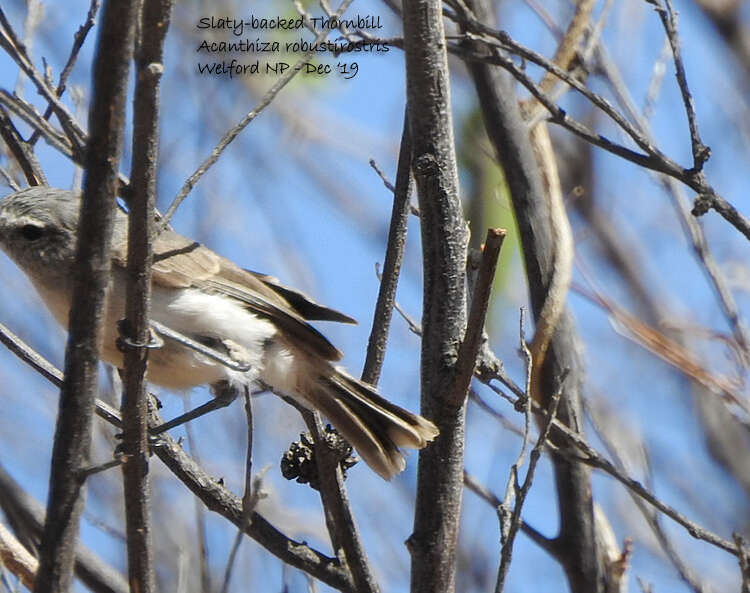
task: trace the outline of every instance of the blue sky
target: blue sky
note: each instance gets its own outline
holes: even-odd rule
[[[403,54],[393,47],[386,55],[357,56],[358,75],[349,81],[336,76],[297,78],[240,136],[179,209],[173,226],[246,267],[271,274],[360,320],[359,326],[319,326],[345,352],[344,365],[356,375],[361,370],[378,285],[373,266],[383,258],[392,198],[367,162],[372,157],[393,180],[405,98]],[[584,342],[587,373],[586,396],[613,409],[623,432],[640,436],[652,452],[657,494],[700,523],[728,538],[749,509],[744,493],[709,457],[690,397],[689,381],[614,331],[603,312],[573,293],[568,300]],[[257,104],[273,77],[217,78],[197,75],[198,18],[211,15],[293,14],[291,5],[248,3],[224,10],[195,2],[178,5],[168,43],[164,75],[159,206],[163,209],[229,127]],[[598,150],[594,152],[595,194],[612,222],[632,244],[648,284],[677,325],[727,332],[727,325],[659,183],[634,166]],[[734,115],[746,108],[746,86],[713,30],[691,2],[677,2],[685,62],[704,140],[714,153],[706,168],[708,178],[729,201],[746,213],[748,136]],[[5,351],[0,351],[0,375],[2,379],[0,460],[34,496],[45,500],[56,391]],[[411,531],[416,455],[411,454],[406,473],[388,485],[361,464],[351,471],[350,492],[366,545],[385,591],[408,591],[409,565],[403,542]],[[295,412],[268,394],[256,399],[255,468],[271,465],[264,478],[271,494],[265,512],[298,536],[326,550],[317,497],[303,487],[285,482],[278,473],[278,457],[302,428]],[[659,20],[646,3],[630,0],[614,4],[603,37],[637,104],[642,105],[664,38]],[[629,591],[637,591],[636,575],[654,584],[655,590],[687,591],[673,569],[653,550],[645,528],[622,486],[597,474],[593,487],[619,538],[634,537],[635,545]],[[0,266],[4,297],[0,299],[0,319],[57,365],[62,365],[64,334],[42,308],[23,277],[3,255]],[[472,405],[468,413],[467,469],[500,496],[521,442]],[[239,404],[194,423],[198,452],[211,475],[223,475],[229,487],[241,492],[244,447],[241,409]],[[493,301],[490,340],[512,376],[520,382],[524,374],[518,354],[518,309],[527,304],[523,269],[515,256]],[[398,404],[417,410],[419,388],[419,341],[395,315],[380,390]],[[180,559],[195,557],[193,499],[161,468],[155,467],[159,520],[182,519],[157,545],[178,552],[164,572],[176,571]],[[57,74],[87,7],[86,2],[46,3],[32,50],[38,65],[44,56]],[[688,167],[690,162],[687,126],[669,60],[651,124],[661,150]],[[499,534],[494,510],[466,492],[461,536],[464,549],[481,571],[494,580]],[[92,479],[83,539],[114,564],[124,566],[123,543],[96,524],[100,518],[117,523],[109,508],[119,500],[118,473]],[[522,535],[518,541],[507,591],[564,590],[560,568]],[[305,581],[250,542],[245,542],[233,590],[277,591],[286,577],[300,591]],[[741,284],[748,243],[712,212],[702,219],[709,242],[721,266],[738,282],[732,286],[742,309],[748,302],[747,286]],[[734,559],[692,538],[665,520],[669,532],[698,572],[720,586],[738,585]],[[578,256],[607,295],[626,308],[633,306],[621,281],[603,262],[586,227],[573,215]],[[505,2],[500,10],[502,24],[516,39],[547,55],[554,50],[554,39],[525,4]],[[421,266],[418,222],[412,218],[398,300],[418,320],[421,306]],[[556,531],[556,512],[550,467],[544,460],[524,512],[525,518],[549,536]],[[477,106],[463,65],[451,60],[456,136]],[[220,576],[234,533],[220,518],[207,515],[210,557],[215,579]],[[40,141],[38,154],[52,185],[71,187],[72,166]],[[732,372],[723,347],[696,332],[687,334],[694,351],[721,372]],[[93,41],[90,37],[70,81],[83,95],[80,120],[84,123]],[[355,0],[348,13],[382,15],[384,36],[400,35],[399,23],[381,3]],[[1,87],[15,89],[16,68],[0,54]],[[479,386],[482,395],[518,425],[521,421],[509,406]],[[462,591],[487,590],[462,563]],[[185,399],[164,393],[165,417],[181,412]],[[587,113],[580,98],[568,95],[562,105],[576,116]],[[11,1],[5,11],[20,30],[23,20],[21,3]],[[100,436],[96,453],[106,460],[110,445]],[[555,16],[567,14],[564,3],[549,3]],[[605,123],[597,129],[622,141],[615,129]],[[36,102],[35,90],[24,80],[24,96]],[[189,395],[193,404],[208,397],[202,389]],[[607,87],[595,76],[589,84],[603,94]],[[122,170],[128,172],[130,148],[126,147]]]

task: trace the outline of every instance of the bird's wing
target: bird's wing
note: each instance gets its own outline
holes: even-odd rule
[[[318,320],[338,322],[352,324],[357,324],[356,320],[349,316],[334,309],[327,307],[316,302],[310,297],[302,292],[285,286],[275,277],[245,269],[244,271],[258,279],[269,288],[283,297],[304,319],[311,320]]]
[[[197,288],[230,297],[239,301],[250,311],[273,322],[294,345],[332,361],[341,360],[342,354],[321,333],[305,321],[304,313],[300,311],[278,291],[255,275],[244,270],[200,244],[169,230],[165,230],[155,239],[152,282],[157,285],[175,288]],[[124,267],[126,259],[126,248],[118,247],[114,252],[114,260]],[[310,306],[324,308],[309,301]],[[297,292],[298,298],[304,300],[304,296]],[[288,290],[294,299],[295,291]]]

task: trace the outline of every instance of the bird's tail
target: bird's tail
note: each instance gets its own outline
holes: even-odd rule
[[[332,373],[320,377],[309,395],[313,401],[309,402],[324,415],[354,447],[358,453],[373,470],[387,480],[404,470],[405,460],[398,447],[420,449],[424,447],[438,435],[439,431],[431,421],[403,409],[380,396],[373,387],[355,379],[336,368]]]

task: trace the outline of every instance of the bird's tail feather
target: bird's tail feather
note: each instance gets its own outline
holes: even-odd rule
[[[405,468],[405,460],[398,447],[421,449],[437,436],[438,430],[433,423],[388,401],[378,394],[374,388],[336,369],[332,374],[320,377],[313,391],[314,404],[355,448],[368,465],[381,476],[388,480]]]

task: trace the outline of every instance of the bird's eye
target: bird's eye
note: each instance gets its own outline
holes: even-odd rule
[[[22,237],[27,240],[32,241],[39,239],[44,233],[44,229],[43,227],[31,224],[25,224],[20,230]]]

